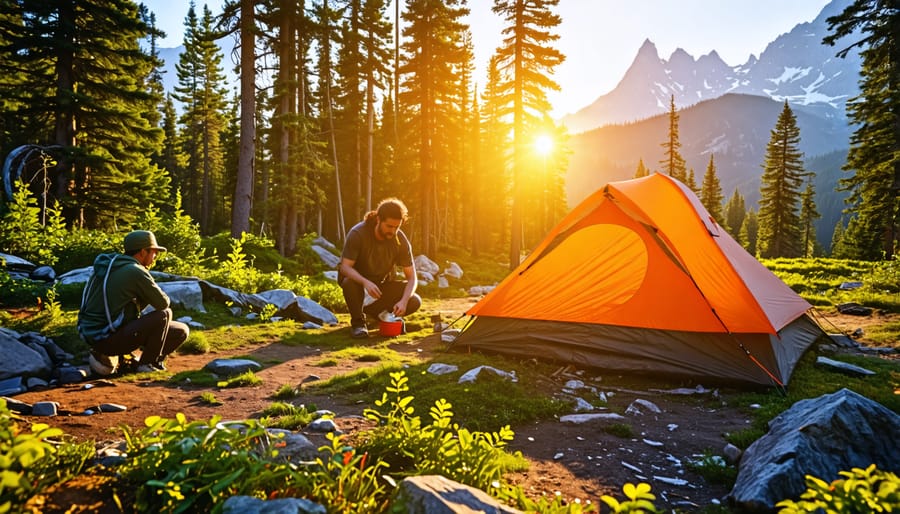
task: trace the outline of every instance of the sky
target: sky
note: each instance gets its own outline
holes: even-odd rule
[[[752,53],[758,57],[768,44],[800,23],[812,21],[829,1],[823,0],[561,0],[556,10],[563,22],[554,30],[560,37],[555,46],[567,57],[552,76],[562,89],[549,95],[555,118],[579,110],[613,89],[631,64],[644,41],[648,39],[655,44],[661,58],[668,59],[677,48],[681,48],[696,59],[715,50],[728,65],[734,66],[745,63]],[[475,80],[483,85],[489,58],[501,40],[502,20],[491,11],[492,0],[468,0],[477,70]],[[176,47],[182,44],[182,29],[190,0],[141,0],[156,14],[159,27],[167,33],[167,38],[160,43],[160,47]],[[214,14],[219,14],[223,0],[195,0],[199,15],[205,2]],[[395,8],[392,0],[388,10],[392,17]]]

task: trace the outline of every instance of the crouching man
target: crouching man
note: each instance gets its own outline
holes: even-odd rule
[[[139,230],[128,233],[124,239],[124,254],[112,253],[98,255],[94,262],[92,274],[84,289],[77,324],[79,335],[92,347],[89,361],[92,371],[100,375],[109,375],[117,370],[119,358],[141,348],[141,355],[136,367],[137,372],[165,370],[165,358],[185,341],[190,333],[186,324],[173,320],[169,297],[163,292],[149,273],[149,269],[159,254],[167,249],[158,245],[154,234],[149,231]],[[140,314],[149,304],[155,309],[145,315]]]
[[[400,227],[407,218],[407,207],[397,198],[388,198],[379,203],[377,210],[368,212],[363,220],[353,227],[347,234],[340,264],[338,282],[342,289],[344,298],[351,317],[351,335],[355,338],[364,338],[368,336],[366,315],[376,317],[381,311],[387,311],[399,317],[413,313],[421,307],[421,297],[415,293],[417,286],[417,277],[410,243]],[[393,280],[395,266],[400,266],[406,281]],[[366,304],[366,296],[374,300]]]

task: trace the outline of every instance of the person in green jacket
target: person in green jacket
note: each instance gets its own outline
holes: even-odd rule
[[[151,231],[137,230],[126,235],[124,239],[124,254],[112,253],[98,255],[94,262],[92,275],[84,288],[77,326],[79,334],[91,347],[89,361],[92,371],[100,375],[110,375],[117,370],[120,356],[129,355],[137,349],[142,349],[135,371],[142,372],[165,370],[164,359],[185,341],[190,333],[186,324],[173,320],[169,298],[150,275],[149,270],[158,255],[167,250],[158,244],[155,236]],[[152,306],[153,310],[145,313],[147,306]]]

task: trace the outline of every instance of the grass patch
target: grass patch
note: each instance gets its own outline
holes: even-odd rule
[[[866,368],[877,373],[868,377],[854,377],[831,371],[815,365],[816,356],[814,352],[807,352],[800,360],[795,369],[786,393],[773,389],[761,392],[747,392],[737,394],[729,401],[733,404],[746,407],[752,404],[760,404],[760,409],[748,410],[752,417],[751,425],[746,430],[731,434],[726,437],[728,441],[742,449],[767,432],[769,421],[789,408],[798,401],[833,393],[843,388],[849,389],[878,403],[895,412],[900,412],[900,396],[893,392],[900,387],[900,367],[896,362],[872,357],[860,356],[838,355],[831,358]]]
[[[261,422],[264,426],[292,430],[304,427],[314,420],[316,408],[315,406],[298,406],[285,402],[274,402],[265,408],[261,413],[262,418]]]
[[[419,363],[408,366],[405,370],[414,399],[410,405],[417,411],[426,413],[437,400],[446,399],[451,402],[455,421],[472,430],[487,431],[497,430],[506,425],[517,425],[568,413],[571,409],[569,402],[557,400],[549,397],[535,387],[541,374],[549,374],[550,367],[528,368],[499,356],[486,361],[483,356],[471,355],[449,354],[440,356],[443,363],[458,365],[459,369],[455,374],[435,375],[426,372],[429,363]],[[379,398],[375,392],[384,390],[390,382],[390,373],[402,368],[399,363],[383,363],[379,366],[357,370],[351,373],[334,377],[315,387],[325,392],[343,394],[361,402],[371,404]],[[468,370],[486,364],[507,371],[515,370],[520,381],[514,383],[490,373],[482,373],[474,383],[457,384],[459,377]]]
[[[722,456],[714,454],[711,450],[707,450],[695,460],[688,460],[688,468],[699,474],[708,482],[724,485],[730,488],[734,486],[738,472],[737,466],[729,465]]]
[[[197,355],[209,353],[211,348],[209,340],[204,332],[192,331],[185,342],[177,349],[177,353],[182,354],[195,354]]]
[[[212,392],[204,392],[198,398],[199,402],[205,404],[213,406],[223,405],[223,402],[219,401]]]
[[[208,371],[202,370],[188,370],[186,371],[179,372],[169,378],[170,382],[188,384],[195,386],[206,387],[215,387],[220,379]]]
[[[225,388],[248,387],[261,385],[263,381],[251,371],[247,371],[243,373],[223,380],[216,383],[216,386],[220,388]]]
[[[296,398],[300,395],[300,390],[288,384],[283,384],[273,393],[272,398],[279,400],[284,400]]]
[[[624,439],[629,439],[633,437],[634,432],[632,426],[626,423],[612,423],[614,424],[607,425],[602,428],[604,432],[615,436]]]

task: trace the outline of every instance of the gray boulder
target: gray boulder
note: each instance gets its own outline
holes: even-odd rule
[[[326,266],[333,269],[337,267],[341,259],[336,255],[325,248],[315,244],[310,247],[313,252],[315,252]]]
[[[302,498],[286,498],[270,500],[263,500],[248,496],[231,496],[222,505],[222,514],[326,514],[327,510],[324,506]]]
[[[17,376],[49,376],[51,369],[46,362],[45,356],[5,333],[0,333],[0,355],[4,355],[0,362],[0,380]]]
[[[30,275],[30,279],[37,281],[52,282],[56,279],[56,272],[52,267],[44,265],[36,268]]]
[[[57,283],[62,285],[75,284],[79,283],[84,284],[89,280],[94,268],[90,266],[89,267],[79,268],[71,270],[57,277]]]
[[[198,281],[194,280],[180,280],[182,281],[162,282],[158,283],[159,287],[169,296],[173,307],[200,312],[206,312],[203,302],[203,292]]]
[[[264,300],[266,303],[274,305],[277,309],[281,310],[287,308],[294,299],[298,296],[293,292],[286,289],[274,289],[257,293],[257,296]]]
[[[238,375],[247,371],[257,371],[263,368],[258,362],[247,359],[215,359],[204,366],[204,369],[215,374],[225,376],[233,376]]]
[[[483,491],[461,484],[438,475],[423,475],[405,478],[399,485],[394,504],[403,507],[400,511],[409,514],[454,514],[464,512],[504,513],[511,514],[522,512],[501,503]]]
[[[880,404],[847,389],[842,389],[838,392],[799,402],[769,422],[769,432],[752,444],[743,455],[736,482],[728,499],[743,510],[772,512],[776,503],[784,499],[796,499],[806,490],[805,475],[811,475],[828,482],[839,478],[838,472],[856,467],[865,468],[874,463],[882,470],[896,472],[900,469],[900,440],[896,437],[900,416]]]

